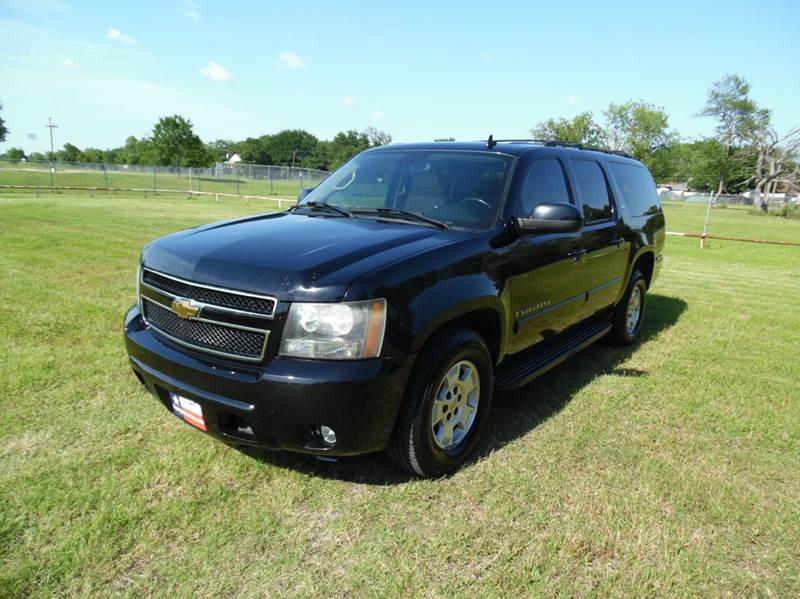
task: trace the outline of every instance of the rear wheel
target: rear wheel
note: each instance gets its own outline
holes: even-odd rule
[[[629,345],[637,341],[641,330],[645,312],[647,283],[640,271],[633,271],[625,295],[615,309],[612,321],[612,329],[609,334],[610,341],[617,345]]]
[[[444,475],[458,468],[472,453],[487,419],[493,391],[493,370],[491,356],[482,338],[471,329],[453,328],[445,331],[428,343],[418,357],[387,452],[397,464],[421,476],[432,477]]]

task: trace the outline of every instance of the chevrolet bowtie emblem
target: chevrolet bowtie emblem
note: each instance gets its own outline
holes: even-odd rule
[[[173,311],[182,318],[186,319],[190,319],[195,317],[199,314],[201,307],[191,300],[189,299],[177,298],[172,301],[171,306],[172,311]]]

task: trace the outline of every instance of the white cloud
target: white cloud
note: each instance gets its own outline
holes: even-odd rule
[[[352,107],[355,103],[355,99],[351,96],[346,96],[343,101],[343,105],[346,107]]]
[[[183,0],[181,9],[184,14],[189,18],[194,21],[198,21],[202,19],[202,15],[200,11],[201,7],[200,7],[199,3],[194,0]]]
[[[377,119],[379,119],[383,117],[384,115],[384,113],[380,111],[375,111],[371,113],[372,118]]]
[[[125,34],[118,29],[114,28],[108,29],[107,36],[108,38],[114,40],[119,41],[125,44],[132,45],[136,45],[137,42],[131,37]]]
[[[233,79],[233,74],[222,66],[213,61],[209,61],[201,70],[202,75],[214,81],[227,81]]]
[[[287,50],[285,50],[278,55],[278,65],[284,68],[297,69],[304,68],[307,64],[304,58],[294,53]]]
[[[567,105],[572,107],[577,106],[580,102],[580,100],[577,96],[573,95],[569,95],[566,97],[566,101]]]
[[[70,69],[74,69],[78,67],[79,65],[69,57],[66,57],[62,58],[61,63],[65,68]]]

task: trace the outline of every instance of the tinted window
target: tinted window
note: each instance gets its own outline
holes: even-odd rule
[[[573,160],[572,165],[577,181],[584,213],[585,222],[600,221],[612,218],[612,210],[611,201],[605,176],[599,164],[595,161],[583,160]]]
[[[543,158],[536,161],[528,172],[521,195],[521,215],[530,216],[535,206],[544,202],[553,202],[570,203],[569,193],[567,188],[563,169],[559,161],[554,158]]]
[[[654,181],[646,168],[642,166],[615,162],[611,162],[610,167],[614,177],[619,186],[626,206],[632,216],[647,214],[659,210],[660,204]]]

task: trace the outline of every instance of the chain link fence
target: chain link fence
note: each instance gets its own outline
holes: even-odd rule
[[[711,195],[709,192],[694,192],[664,191],[659,194],[662,201],[666,200],[671,201],[678,201],[707,204]],[[713,194],[713,201],[714,205],[748,206],[753,206],[754,202],[753,193],[751,192],[747,194]],[[770,205],[796,204],[800,201],[800,197],[795,195],[789,195],[782,193],[768,195],[767,202]]]
[[[0,188],[29,188],[63,190],[125,191],[152,192],[181,192],[195,194],[207,194],[290,199],[296,198],[300,190],[305,187],[314,187],[329,175],[327,171],[286,166],[220,163],[208,168],[54,162],[44,162],[0,160]]]

